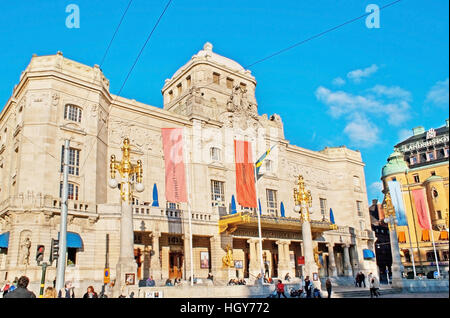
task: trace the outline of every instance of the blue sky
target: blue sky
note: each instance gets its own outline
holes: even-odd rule
[[[423,1],[415,0],[404,0],[380,12],[380,29],[367,29],[364,18],[249,68],[258,81],[256,92],[260,114],[280,113],[285,126],[285,136],[291,143],[313,150],[320,150],[327,146],[344,146],[360,150],[364,161],[369,203],[372,198],[383,198],[378,189],[382,167],[395,144],[408,135],[413,127],[421,125],[426,129],[443,126],[448,115],[449,28],[448,1],[442,0]],[[246,66],[270,54],[365,13],[366,6],[373,3],[380,7],[392,1],[380,0],[363,1],[353,0],[340,1],[198,0],[173,0],[122,92],[123,96],[162,108],[161,89],[165,81],[209,40],[214,46],[215,52],[233,59]],[[29,1],[0,1],[1,51],[0,108],[5,104],[33,54],[44,55],[62,51],[64,56],[91,66],[100,63],[113,33],[129,0],[100,1],[96,0],[31,0]],[[112,94],[118,92],[127,73],[167,1],[145,0],[134,0],[101,69],[110,81]],[[68,15],[65,10],[70,3],[80,7],[80,28],[67,29],[65,22]]]

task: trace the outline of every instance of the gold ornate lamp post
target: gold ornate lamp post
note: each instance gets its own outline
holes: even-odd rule
[[[313,253],[313,246],[311,230],[310,217],[310,213],[312,213],[312,198],[311,191],[305,189],[305,185],[303,177],[299,174],[297,183],[298,189],[294,187],[294,192],[295,212],[300,213],[300,219],[302,226],[303,251],[305,259],[305,266],[304,275],[309,276],[314,286],[320,290],[321,288],[321,284],[319,279],[316,281],[313,280],[313,274],[317,273],[318,276],[318,267],[315,261]]]
[[[385,211],[385,215],[388,217],[384,219],[384,222],[388,223],[390,235],[390,239],[392,258],[392,283],[393,287],[402,287],[402,273],[404,269],[403,265],[401,261],[400,252],[395,224],[397,221],[394,207],[392,203],[391,197],[389,192],[386,192],[383,207]]]
[[[133,191],[141,192],[145,189],[142,183],[142,176],[143,172],[141,160],[137,160],[137,164],[132,164],[130,160],[130,146],[129,139],[125,138],[123,142],[122,151],[122,159],[120,162],[115,159],[115,155],[111,155],[110,166],[111,179],[109,181],[109,186],[115,189],[118,185],[116,178],[116,171],[120,174],[121,215],[120,224],[120,254],[116,269],[116,286],[120,292],[125,283],[125,278],[126,274],[134,274],[136,278],[137,269],[137,265],[134,258],[134,233],[133,226],[132,203]]]

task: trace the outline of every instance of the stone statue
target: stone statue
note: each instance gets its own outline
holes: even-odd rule
[[[232,248],[231,250],[230,245],[227,245],[226,248],[227,252],[226,256],[223,257],[222,260],[224,267],[234,267],[234,265],[232,253]]]
[[[318,267],[319,270],[322,266],[320,263],[319,258],[319,254],[320,254],[322,253],[318,251],[318,247],[315,247],[313,253],[314,251],[314,258],[315,262]]]
[[[26,237],[24,241],[21,243],[20,248],[20,264],[23,265],[29,265],[30,257],[30,255],[31,241],[29,237]]]

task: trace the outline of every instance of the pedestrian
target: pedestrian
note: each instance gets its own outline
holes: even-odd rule
[[[373,276],[370,282],[370,294],[372,299],[374,295],[375,296],[378,298],[379,295],[380,297],[379,288],[379,283],[377,278]]]
[[[285,276],[285,279],[288,283],[290,280],[290,276],[288,272]]]
[[[146,284],[146,286],[149,287],[154,287],[155,285],[155,281],[154,281],[152,276],[151,276],[147,279]]]
[[[306,298],[311,298],[311,290],[312,292],[311,286],[311,282],[309,278],[309,276],[306,276],[304,283],[306,294],[307,295]]]
[[[326,287],[328,295],[327,299],[328,298],[331,298],[332,288],[332,283],[330,279],[331,278],[327,278],[326,283]]]
[[[6,281],[1,290],[3,293],[3,297],[9,292],[10,286],[10,282],[8,281]]]
[[[207,279],[209,279],[209,280],[213,281],[214,278],[211,272],[209,272],[208,275]]]
[[[64,290],[60,290],[58,293],[58,298],[75,298],[74,292],[74,288],[72,285],[71,281],[66,281],[65,284],[64,293],[64,297],[62,291]]]
[[[87,289],[87,291],[84,295],[83,298],[98,298],[98,296],[96,292],[94,290],[93,286],[89,286]]]
[[[269,263],[267,260],[264,265],[265,267],[265,271],[264,276],[267,277],[265,276],[269,277],[270,273],[269,272]]]
[[[364,288],[366,288],[365,277],[364,273],[362,272],[360,272],[360,280],[364,286]]]
[[[35,294],[27,289],[27,287],[29,283],[29,279],[25,276],[21,276],[17,281],[17,288],[16,288],[12,291],[10,291],[6,294],[4,298],[36,298]]]
[[[165,283],[165,286],[173,286],[172,283],[173,282],[169,279],[167,279]]]
[[[56,289],[50,286],[48,287],[47,287],[44,293],[43,298],[56,298],[57,296]]]
[[[284,289],[285,289],[284,285],[281,280],[278,280],[278,283],[276,287],[277,291],[277,295],[279,299],[282,294],[284,298],[287,298],[285,294],[284,293]]]

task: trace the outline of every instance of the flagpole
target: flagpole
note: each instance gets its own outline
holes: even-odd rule
[[[415,264],[414,252],[412,244],[411,236],[410,232],[409,223],[407,219],[406,215],[405,215],[407,223],[407,228],[408,232],[410,249],[411,249],[412,263],[413,268],[414,278],[417,276]],[[401,190],[402,196],[401,194],[402,200],[405,208],[406,210],[406,204],[405,200],[403,196],[403,192]],[[409,194],[409,187],[408,189],[408,196]],[[420,254],[420,252],[418,249],[418,253]],[[399,182],[400,186],[402,185]],[[412,212],[412,208],[411,206],[411,210]],[[409,186],[407,185],[406,185],[407,187]]]
[[[436,263],[436,264],[438,275],[439,278],[440,276],[439,262],[437,256],[437,255],[434,238],[434,235],[432,227],[431,219],[430,214],[428,210],[428,208],[426,204],[424,204],[426,211],[427,217],[430,227],[430,233],[432,240],[433,247]],[[426,193],[424,197],[426,200]],[[424,189],[423,191],[425,191]]]
[[[190,179],[189,168],[190,166],[188,162],[188,156],[186,144],[186,129],[184,128],[183,138],[184,144],[184,154],[186,166],[186,174],[187,196],[187,200],[188,216],[189,230],[190,252],[190,264],[191,282],[191,286],[193,286],[194,281],[193,260],[193,241],[192,228],[191,213],[190,192]]]
[[[262,245],[262,241],[261,224],[260,213],[262,213],[262,211],[258,211],[259,209],[258,194],[257,181],[256,166],[255,164],[254,170],[255,182],[256,202],[257,207],[256,208],[258,220],[259,243],[260,247],[260,257],[261,275],[262,283],[264,280],[264,271],[263,260]]]

